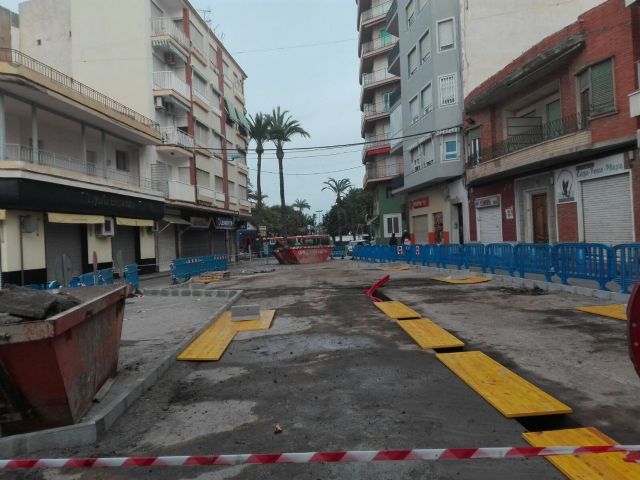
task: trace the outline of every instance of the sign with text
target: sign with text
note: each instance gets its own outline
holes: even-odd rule
[[[500,195],[493,195],[491,196],[483,197],[475,199],[475,208],[486,208],[491,207],[500,206]]]
[[[422,198],[410,201],[410,209],[415,209],[424,208],[429,206],[429,197],[424,197]]]
[[[619,174],[625,172],[624,159],[624,154],[617,154],[594,161],[587,164],[579,165],[576,166],[576,177],[578,181],[583,181],[601,177]]]
[[[201,217],[190,217],[190,223],[191,227],[196,228],[201,228],[205,229],[209,227],[210,222],[209,218]]]
[[[228,230],[232,230],[236,228],[235,222],[233,218],[234,217],[215,217],[215,227],[219,229]]]

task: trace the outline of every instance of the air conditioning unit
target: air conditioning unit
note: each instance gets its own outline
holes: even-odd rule
[[[154,99],[156,109],[162,109],[164,108],[164,104],[162,98],[160,97],[155,97],[155,101]]]
[[[165,52],[164,59],[165,63],[170,66],[174,66],[176,63],[176,57],[175,53],[171,52],[167,52],[166,54]]]
[[[114,222],[113,218],[105,217],[105,221],[101,224],[97,224],[95,227],[95,233],[96,237],[102,237],[100,238],[109,237],[113,237],[115,234],[115,229]]]

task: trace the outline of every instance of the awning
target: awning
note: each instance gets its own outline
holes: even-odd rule
[[[165,215],[162,219],[162,221],[172,224],[185,225],[190,225],[190,222],[176,215]]]
[[[144,227],[154,227],[154,221],[146,219],[134,219],[128,218],[116,217],[116,224],[121,226]]]
[[[6,220],[6,210],[4,209],[0,209],[0,221],[2,220]]]
[[[224,101],[227,114],[230,120],[237,123],[238,121],[235,109],[230,101],[225,98]]]
[[[187,63],[188,59],[187,58],[182,51],[175,46],[170,40],[166,39],[153,39],[152,42],[152,46],[157,47],[166,47],[173,53],[180,58],[183,62]]]
[[[105,223],[105,217],[101,215],[72,214],[53,213],[47,213],[48,218],[49,222],[54,223],[81,224],[101,224]]]
[[[191,65],[193,72],[203,80],[207,81],[207,79],[206,75],[193,65],[192,66]]]
[[[170,50],[173,53],[177,56],[185,63],[189,62],[188,61],[187,57],[174,45],[171,42],[169,45]]]

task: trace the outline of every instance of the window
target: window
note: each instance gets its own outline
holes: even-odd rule
[[[394,92],[385,92],[383,95],[383,100],[384,112],[388,112],[390,109],[391,104],[390,101],[391,94]]]
[[[196,177],[197,185],[200,186],[208,188],[210,187],[210,173],[206,171],[197,168],[196,173]]]
[[[456,72],[451,74],[445,75],[439,77],[439,107],[445,107],[457,104],[457,76]]]
[[[235,187],[235,183],[231,181],[228,181],[228,193],[230,197],[234,197],[236,196]]]
[[[432,140],[428,139],[422,144],[423,168],[433,165],[435,156],[434,153],[434,145]]]
[[[238,185],[239,195],[239,199],[245,201],[249,200],[248,199],[247,192],[247,188],[246,186]]]
[[[415,147],[415,148],[411,150],[410,155],[412,166],[412,171],[415,172],[421,169],[421,164],[420,147]]]
[[[420,52],[421,64],[424,64],[430,55],[431,53],[431,46],[430,33],[428,30],[420,40],[419,44]]]
[[[443,151],[443,161],[449,161],[458,160],[459,156],[458,149],[458,138],[456,134],[449,134],[442,137]]]
[[[591,66],[578,75],[578,80],[581,111],[584,116],[593,116],[609,112],[615,110],[613,71],[612,59]]]
[[[216,176],[215,177],[215,188],[216,192],[221,193],[224,191],[224,181],[222,177]]]
[[[415,123],[419,120],[420,116],[419,111],[419,103],[418,98],[416,95],[410,102],[410,112],[411,124]]]
[[[478,127],[474,129],[469,131],[467,135],[468,143],[468,159],[470,165],[476,165],[480,163],[481,159],[481,129],[482,128]]]
[[[417,48],[414,47],[410,52],[408,56],[408,66],[409,76],[411,76],[416,72],[418,64],[418,57]]]
[[[385,238],[390,238],[395,232],[396,236],[401,234],[401,214],[387,214],[383,216],[384,222]]]
[[[453,19],[449,19],[438,22],[437,26],[438,32],[438,44],[439,52],[447,51],[455,48],[455,32],[454,23]]]
[[[415,7],[414,2],[413,0],[409,0],[409,1],[406,7],[407,27],[408,30],[414,22],[415,20]]]
[[[116,169],[122,171],[129,171],[129,163],[128,152],[119,150],[116,150]]]
[[[432,88],[431,84],[428,84],[421,92],[421,102],[422,114],[425,115],[432,111],[433,107]]]

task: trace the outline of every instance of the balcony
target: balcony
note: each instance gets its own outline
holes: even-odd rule
[[[467,159],[467,181],[471,183],[481,179],[496,178],[504,174],[510,175],[545,166],[561,160],[579,156],[583,152],[592,146],[590,123],[581,115],[576,114],[549,123],[523,129],[504,140],[490,147],[473,152],[469,152]]]
[[[391,50],[394,46],[397,46],[399,52],[399,38],[391,36],[387,36],[385,37],[380,37],[370,41],[363,44],[361,50],[361,54],[363,58],[365,57],[374,56],[382,53],[385,51]]]
[[[198,105],[204,109],[204,110],[209,111],[211,107],[212,100],[208,97],[204,91],[202,91],[194,84],[192,91],[193,91],[193,96],[194,100],[198,102]]]
[[[399,76],[401,72],[400,59],[400,44],[396,43],[393,49],[389,52],[388,57],[388,69],[389,73]]]
[[[399,36],[398,11],[397,0],[393,0],[393,1],[386,15],[386,31],[393,35]]]
[[[161,127],[160,131],[162,136],[163,145],[158,146],[157,149],[160,152],[166,152],[173,156],[184,158],[191,158],[193,154],[194,140],[190,135],[176,127]]]
[[[371,88],[388,83],[399,80],[399,77],[388,72],[386,68],[372,72],[363,74],[362,77],[362,83],[364,88]]]
[[[54,97],[51,92],[89,108],[107,116],[110,123],[122,131],[121,135],[129,138],[131,128],[157,139],[159,138],[158,123],[146,117],[113,99],[45,64],[16,50],[0,48],[0,74],[12,77],[20,77],[34,83],[50,99]],[[69,109],[69,103],[65,102],[65,108]],[[124,123],[127,129],[121,128]]]
[[[120,188],[125,188],[137,191],[141,189],[151,192],[157,193],[151,180],[132,173],[108,168],[102,164],[91,162],[60,153],[40,149],[36,151],[30,146],[15,144],[0,145],[0,169],[18,169],[73,180]]]
[[[153,73],[153,83],[154,95],[160,96],[171,95],[177,95],[179,100],[183,103],[190,104],[190,89],[186,82],[182,80],[172,71],[160,71]]]
[[[360,24],[361,28],[365,26],[369,26],[374,24],[385,19],[388,12],[393,2],[388,1],[363,12],[360,17]]]
[[[367,165],[366,172],[363,181],[364,188],[380,182],[387,181],[404,174],[403,162],[399,161],[399,162],[390,163],[378,162]]]
[[[187,50],[189,49],[190,42],[187,36],[175,23],[171,18],[162,17],[160,18],[153,18],[151,21],[151,37],[157,40],[161,40],[165,37],[177,43],[181,47]]]
[[[367,157],[375,158],[375,155],[389,153],[390,145],[389,139],[387,134],[382,134],[380,135],[367,135],[364,137],[365,141],[362,154],[363,156],[363,161],[366,161]]]
[[[364,104],[364,110],[362,116],[362,121],[361,126],[363,134],[368,121],[369,122],[373,122],[385,118],[389,117],[390,111],[390,105],[386,102],[382,102],[375,104]]]
[[[201,186],[197,186],[197,201],[211,204],[215,203],[216,193],[214,190],[207,187]]]
[[[171,180],[167,181],[167,195],[168,199],[173,200],[191,203],[196,203],[196,198],[195,189],[193,185]]]

